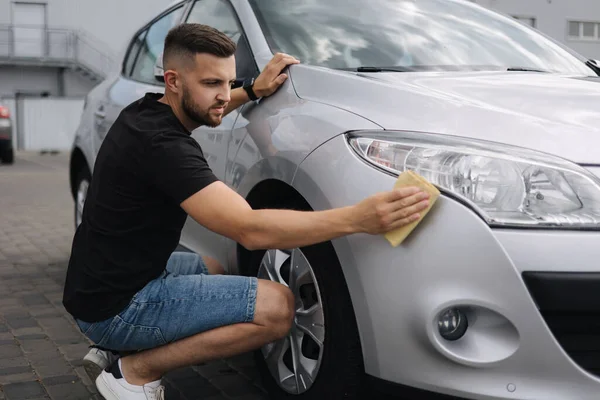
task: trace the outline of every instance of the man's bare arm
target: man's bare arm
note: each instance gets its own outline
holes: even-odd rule
[[[250,100],[247,93],[242,87],[231,90],[231,98],[229,103],[224,112],[223,116],[228,114],[237,108],[244,104]]]
[[[428,196],[417,188],[404,188],[376,194],[352,206],[322,211],[302,211],[269,209],[253,210],[244,198],[221,182],[215,182],[185,200],[180,206],[197,222],[210,230],[234,240],[250,250],[276,248],[296,248],[331,240],[341,236],[361,232],[375,234],[384,233],[419,219],[418,213],[426,208]]]

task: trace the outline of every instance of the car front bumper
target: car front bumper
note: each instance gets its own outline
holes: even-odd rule
[[[561,309],[547,299],[551,293],[577,277],[576,273],[600,274],[600,232],[521,230],[493,230],[471,210],[454,200],[442,196],[428,215],[403,244],[393,249],[382,236],[356,234],[333,241],[351,294],[360,332],[367,374],[382,380],[430,392],[470,399],[504,399],[577,400],[598,399],[600,380],[593,369],[600,347],[600,307],[591,310],[582,306],[585,301],[570,301]],[[348,148],[342,135],[322,145],[302,163],[293,184],[317,210],[351,205],[376,192],[390,190],[396,179],[367,165]],[[438,334],[437,317],[442,310],[454,306],[466,307],[469,311],[469,329],[459,341],[447,342]],[[594,280],[585,285],[588,298],[600,297],[600,287],[593,296]],[[559,280],[543,279],[547,272],[560,273]],[[578,297],[580,293],[572,292],[561,298]]]

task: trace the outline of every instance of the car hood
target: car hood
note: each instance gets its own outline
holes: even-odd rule
[[[298,65],[294,67],[292,78],[294,86],[299,97],[332,105],[360,115],[384,128],[446,134],[492,141],[534,149],[559,156],[581,164],[600,164],[600,78],[582,78],[531,72],[481,72],[353,73]]]

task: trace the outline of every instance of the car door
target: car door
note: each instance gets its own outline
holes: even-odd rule
[[[190,9],[186,22],[203,24],[211,26],[223,32],[237,44],[236,56],[236,74],[238,79],[258,76],[258,71],[241,25],[235,11],[228,0],[196,0]],[[209,165],[215,174],[221,181],[226,182],[227,157],[231,139],[231,132],[241,109],[240,107],[223,118],[221,125],[215,128],[200,127],[192,132],[192,137],[200,144]],[[189,217],[182,233],[181,242],[184,246],[202,254],[213,256],[224,263],[224,238],[202,227]]]
[[[107,89],[105,96],[97,103],[94,112],[95,127],[96,135],[94,139],[95,143],[95,152],[97,152],[108,131],[124,107],[143,96],[147,92],[164,92],[164,84],[154,77],[154,67],[157,59],[162,53],[166,36],[171,28],[181,22],[187,2],[181,2],[167,10],[137,32],[128,48],[127,54],[124,60],[121,73]]]

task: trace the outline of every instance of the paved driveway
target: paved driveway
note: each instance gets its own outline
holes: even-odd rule
[[[0,400],[42,399],[67,400],[101,399],[92,383],[88,379],[81,365],[82,358],[88,351],[88,341],[79,331],[61,303],[63,285],[73,232],[73,202],[68,193],[68,154],[44,155],[33,153],[17,153],[14,166],[0,165]],[[221,400],[225,399],[254,400],[267,398],[258,385],[250,355],[244,355],[234,358],[178,370],[171,373],[164,379],[167,400],[188,399]]]

